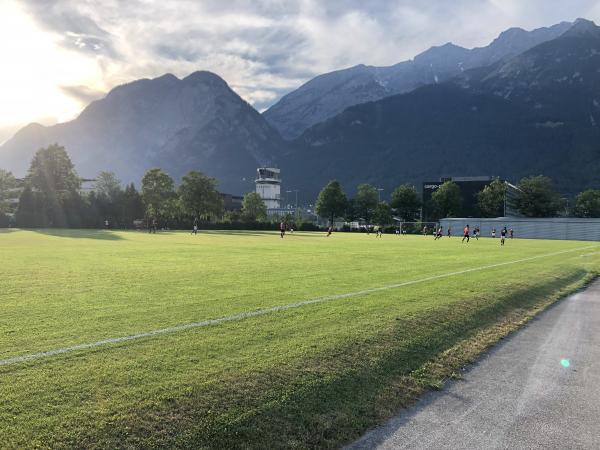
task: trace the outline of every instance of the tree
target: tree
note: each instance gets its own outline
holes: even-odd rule
[[[266,219],[267,215],[267,209],[265,204],[259,194],[255,192],[251,192],[246,194],[243,199],[242,206],[242,216],[245,221],[253,222],[262,221]]]
[[[518,186],[520,190],[516,203],[519,210],[523,215],[530,217],[551,217],[556,216],[562,205],[562,201],[559,194],[555,191],[552,180],[548,177],[540,175],[538,176],[532,176],[524,178],[519,182]]]
[[[600,190],[589,189],[577,195],[575,205],[574,212],[577,217],[596,218],[600,218]]]
[[[357,193],[354,199],[356,211],[365,221],[370,222],[372,217],[379,202],[379,196],[376,188],[368,184],[360,184],[357,188]]]
[[[113,204],[121,200],[120,196],[122,195],[123,191],[121,186],[121,182],[113,172],[101,171],[96,178],[95,191],[99,197],[103,197]]]
[[[417,219],[421,205],[418,194],[414,186],[405,184],[400,186],[392,192],[390,206],[395,209],[398,215],[405,221],[409,222]]]
[[[506,192],[506,184],[496,177],[489,185],[485,186],[483,190],[477,194],[477,200],[479,209],[481,213],[482,217],[497,217],[503,215],[503,209]]]
[[[145,214],[144,205],[141,195],[137,191],[134,184],[132,183],[126,187],[122,199],[122,209],[121,216],[123,221],[127,227],[131,227],[134,220],[138,220],[143,218]]]
[[[64,147],[55,144],[38,150],[32,160],[26,180],[33,191],[40,194],[40,214],[44,216],[44,222],[51,226],[61,226],[76,225],[80,223],[80,211],[81,199],[79,193],[81,182],[75,171],[72,163]]]
[[[15,189],[18,185],[17,181],[14,177],[11,172],[0,169],[0,215],[6,214],[12,212],[12,208],[10,200],[14,199],[15,193]]]
[[[191,171],[182,178],[182,182],[178,190],[180,200],[183,212],[188,215],[196,218],[213,216],[216,217],[221,215],[223,210],[223,202],[217,188],[217,180],[195,171]]]
[[[385,202],[380,202],[377,206],[374,213],[373,219],[376,224],[383,226],[391,224],[393,220],[391,206]]]
[[[46,225],[43,215],[40,208],[40,193],[34,193],[30,184],[26,184],[20,196],[18,206],[16,212],[16,222],[18,226],[23,228],[36,227],[41,227]]]
[[[454,217],[458,216],[461,210],[462,200],[459,186],[455,182],[449,181],[445,181],[432,195],[432,203],[436,212],[439,217]]]
[[[343,216],[346,211],[347,205],[347,198],[341,187],[340,183],[336,180],[332,180],[321,190],[317,198],[315,210],[319,216],[320,216],[329,218],[331,227],[333,225],[335,217]]]
[[[149,219],[156,219],[164,217],[168,215],[169,201],[176,197],[173,179],[159,168],[154,168],[147,171],[142,178],[141,196],[146,208],[146,214]]]

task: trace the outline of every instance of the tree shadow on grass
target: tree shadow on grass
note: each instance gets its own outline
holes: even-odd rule
[[[141,446],[163,446],[167,444],[155,431],[153,419],[171,417],[160,424],[170,430],[169,438],[176,436],[181,447],[212,448],[337,448],[356,439],[366,430],[382,422],[408,405],[430,387],[426,378],[421,381],[410,374],[455,345],[500,322],[511,313],[520,314],[539,305],[565,287],[581,281],[587,274],[582,270],[574,270],[553,279],[545,279],[491,300],[484,296],[445,305],[423,313],[395,320],[395,324],[378,335],[318,354],[290,366],[278,366],[275,370],[241,375],[230,380],[223,380],[209,392],[200,388],[185,398],[162,405],[163,414],[145,411],[148,422],[140,421],[135,424],[141,428],[127,429],[129,436],[141,438],[135,443]],[[448,371],[460,369],[464,362],[456,360],[457,367],[443,367]],[[355,356],[358,350],[363,357]]]
[[[50,236],[66,238],[85,239],[108,240],[116,241],[125,239],[123,237],[109,230],[79,229],[48,229],[35,229],[29,230],[34,232]]]

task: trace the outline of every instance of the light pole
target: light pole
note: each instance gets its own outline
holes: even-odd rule
[[[378,202],[381,202],[381,194],[380,196],[381,192],[385,189],[381,188],[377,188],[378,194]]]

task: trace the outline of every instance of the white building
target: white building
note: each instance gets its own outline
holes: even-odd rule
[[[268,210],[275,209],[279,209],[281,206],[281,193],[280,195],[281,186],[280,169],[276,168],[257,168],[257,178],[255,181],[256,187],[256,191],[263,200]]]

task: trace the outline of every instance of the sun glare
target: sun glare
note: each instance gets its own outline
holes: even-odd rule
[[[93,84],[99,77],[98,67],[94,58],[61,48],[60,43],[61,36],[42,30],[23,10],[16,2],[9,0],[0,3],[0,59],[2,66],[0,73],[0,124],[13,124],[26,123],[39,118],[53,118],[58,121],[64,121],[74,117],[83,107],[80,101],[67,95],[61,90],[61,86]]]

